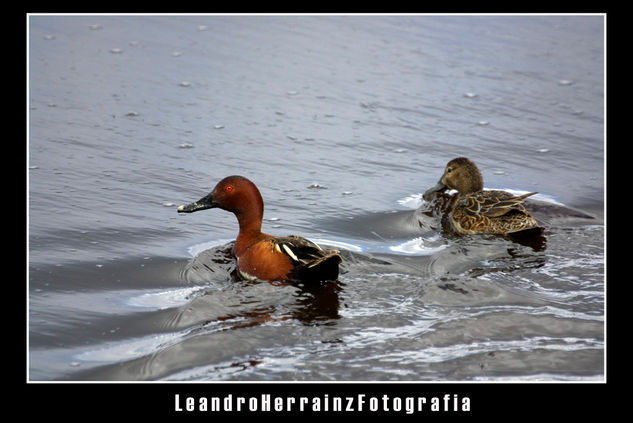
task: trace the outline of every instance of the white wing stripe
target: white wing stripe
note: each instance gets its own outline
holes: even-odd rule
[[[299,260],[295,254],[292,251],[286,244],[281,244],[286,253],[295,261],[299,261]]]

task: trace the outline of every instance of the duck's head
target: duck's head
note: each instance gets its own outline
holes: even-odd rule
[[[186,205],[182,205],[177,208],[179,213],[189,213],[212,208],[220,208],[232,212],[238,216],[242,215],[250,211],[254,211],[263,214],[263,201],[260,193],[255,184],[245,177],[234,175],[222,179],[209,194],[197,201]]]
[[[482,190],[483,188],[483,179],[481,174],[476,165],[467,158],[462,157],[451,160],[446,166],[443,175],[435,186],[429,189],[424,193],[423,197],[427,198],[431,193],[443,191],[447,189],[455,189],[461,194],[466,194]]]

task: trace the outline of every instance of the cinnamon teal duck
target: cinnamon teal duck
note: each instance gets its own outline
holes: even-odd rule
[[[279,237],[261,232],[264,208],[262,196],[254,183],[242,176],[230,176],[221,180],[209,194],[197,201],[187,205],[178,206],[178,213],[191,213],[212,208],[219,208],[234,213],[238,220],[239,232],[233,248],[237,261],[237,266],[241,276],[247,279],[255,279],[271,281],[288,280],[306,281],[315,280],[323,281],[338,279],[339,265],[343,260],[337,249],[323,249],[315,243],[305,238],[295,235]]]

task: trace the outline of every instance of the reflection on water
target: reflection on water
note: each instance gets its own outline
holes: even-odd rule
[[[238,325],[232,328],[238,328],[289,319],[295,319],[307,325],[314,324],[327,324],[328,320],[340,318],[338,312],[339,306],[338,294],[344,285],[341,281],[337,281],[307,284],[299,282],[270,282],[256,280],[252,281],[241,278],[236,268],[236,263],[232,252],[233,242],[223,246],[203,251],[190,262],[183,274],[184,279],[199,284],[229,275],[232,282],[247,292],[257,289],[257,285],[272,286],[274,291],[287,290],[294,301],[285,305],[286,312],[282,316],[274,305],[252,308],[252,304],[261,304],[261,298],[255,299],[249,294],[241,300],[235,297],[235,306],[247,310],[238,314],[231,314],[217,317],[219,321],[238,319],[246,326]],[[207,295],[214,295],[211,291]]]

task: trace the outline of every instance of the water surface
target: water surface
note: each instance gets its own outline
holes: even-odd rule
[[[604,20],[599,16],[29,16],[28,272],[28,368],[30,380],[409,381],[603,380],[605,347],[604,220]],[[175,206],[199,199],[228,174],[244,174],[258,185],[265,201],[264,231],[280,235],[299,234],[341,249],[345,261],[338,281],[315,286],[236,281],[230,248],[238,230],[234,216],[219,209],[179,216]],[[486,187],[539,192],[527,205],[546,226],[544,244],[487,236],[454,237],[429,214],[420,194],[437,182],[448,159],[467,155],[481,167]]]

